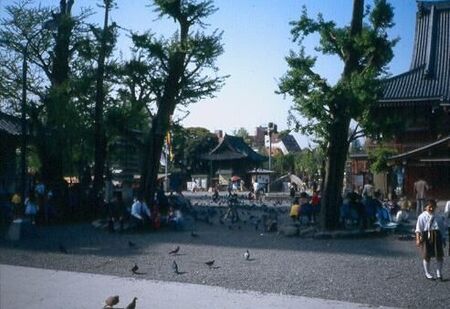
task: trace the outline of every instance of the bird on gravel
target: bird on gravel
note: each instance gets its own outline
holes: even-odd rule
[[[105,306],[102,308],[111,308],[115,305],[119,303],[119,296],[117,295],[113,296],[109,296],[105,301]]]
[[[179,270],[178,266],[175,260],[174,260],[172,264],[172,268],[175,273],[175,274],[179,274],[180,273]]]
[[[128,244],[129,248],[136,248],[137,246],[134,242],[130,241],[128,241]]]
[[[136,302],[137,298],[135,297],[134,297],[131,303],[127,305],[128,306],[124,309],[135,309],[136,307]]]
[[[191,231],[191,237],[195,237],[193,238],[199,237],[199,235],[193,231]]]
[[[249,260],[250,258],[250,253],[248,249],[247,249],[245,253],[244,252],[244,256],[245,260]]]
[[[177,254],[179,252],[180,248],[178,245],[176,248],[169,252],[169,254]]]
[[[137,264],[136,264],[131,268],[131,272],[134,274],[136,274],[139,268]]]
[[[68,252],[66,248],[63,244],[59,244],[59,251],[64,254],[68,254]]]
[[[212,267],[215,261],[216,260],[213,260],[209,261],[205,262],[205,263],[208,267]]]

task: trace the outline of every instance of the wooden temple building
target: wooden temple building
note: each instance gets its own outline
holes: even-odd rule
[[[230,175],[234,175],[238,176],[244,180],[246,184],[251,183],[248,171],[254,168],[260,167],[268,158],[256,152],[247,144],[245,142],[242,137],[233,136],[225,134],[219,141],[218,145],[208,153],[201,156],[202,160],[209,160],[211,164],[211,170],[217,171],[218,170],[228,170]],[[216,175],[219,177],[213,177],[213,183],[215,178],[220,180],[220,175]],[[217,182],[216,184],[210,184],[213,185],[222,184]]]
[[[378,111],[384,114],[398,114],[404,122],[405,129],[394,137],[389,146],[396,149],[397,154],[392,156],[389,163],[391,169],[386,178],[385,190],[395,189],[411,198],[414,198],[413,184],[420,176],[432,186],[428,196],[440,199],[450,200],[450,1],[417,1],[418,8],[416,16],[415,36],[411,64],[408,71],[390,78],[385,81],[383,88],[383,95],[377,107]]]

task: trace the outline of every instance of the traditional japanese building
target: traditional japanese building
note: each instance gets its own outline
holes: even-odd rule
[[[397,150],[397,154],[391,157],[390,163],[392,170],[386,182],[389,187],[397,188],[408,196],[413,197],[413,184],[421,175],[431,186],[430,196],[437,198],[450,199],[450,1],[417,1],[418,8],[416,16],[415,36],[411,64],[408,71],[387,79],[384,84],[383,97],[379,100],[378,111],[382,114],[398,114],[404,121],[405,129],[395,137],[390,146]]]
[[[245,179],[246,177],[247,171],[256,167],[261,167],[262,163],[268,158],[255,152],[248,144],[246,144],[242,137],[238,137],[229,135],[224,135],[224,137],[220,139],[218,145],[208,153],[201,156],[202,159],[211,161],[212,170],[226,169],[231,171],[230,175],[238,175]],[[244,180],[248,183],[248,179]]]

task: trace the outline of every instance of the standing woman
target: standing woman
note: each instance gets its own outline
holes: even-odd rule
[[[435,257],[437,261],[436,275],[439,280],[443,280],[442,274],[443,258],[444,254],[443,247],[445,246],[446,236],[445,219],[440,215],[435,213],[437,206],[435,200],[429,200],[425,205],[425,209],[419,216],[417,220],[416,231],[416,245],[420,248],[423,259],[423,263],[426,279],[434,280],[434,277],[430,273],[430,258]]]

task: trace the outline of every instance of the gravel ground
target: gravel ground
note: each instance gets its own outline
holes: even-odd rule
[[[309,238],[287,237],[274,233],[263,233],[248,223],[235,225],[230,231],[227,224],[219,224],[217,215],[213,220],[213,225],[197,222],[194,227],[199,237],[192,237],[190,231],[172,231],[165,229],[156,232],[136,233],[108,233],[85,224],[43,227],[38,227],[38,236],[15,242],[0,240],[0,263],[63,270],[167,281],[187,282],[236,289],[296,295],[368,304],[409,308],[450,308],[450,281],[438,282],[426,280],[422,273],[421,261],[413,241],[399,241],[397,235],[369,238],[317,240]],[[178,263],[181,274],[175,274],[170,266],[174,260]],[[259,210],[242,213],[242,220],[251,215],[259,216]],[[180,245],[179,255],[171,256],[167,253]],[[60,242],[67,247],[68,254],[61,253],[58,249]],[[132,274],[130,270],[134,264],[139,265],[139,274]],[[450,263],[444,265],[444,275],[450,276]],[[243,254],[248,248],[252,259],[245,261]],[[215,267],[210,268],[203,263],[215,259]],[[129,248],[128,241],[136,242],[137,248]]]

